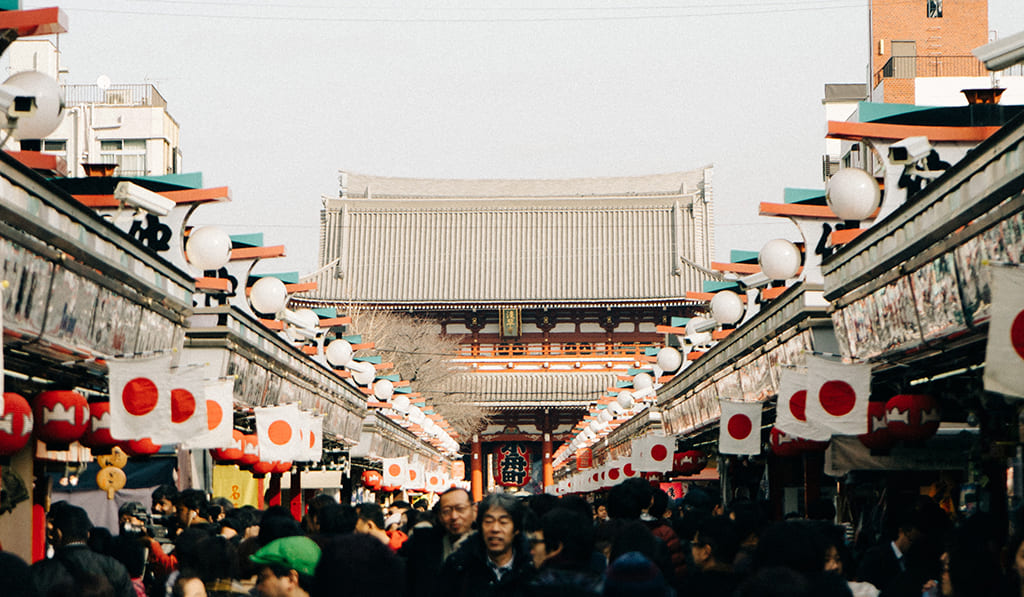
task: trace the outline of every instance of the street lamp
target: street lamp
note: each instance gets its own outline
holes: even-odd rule
[[[857,221],[869,218],[878,208],[881,195],[879,185],[873,176],[864,170],[857,168],[844,168],[830,178],[826,190],[826,201],[833,212],[841,219],[849,221]]]

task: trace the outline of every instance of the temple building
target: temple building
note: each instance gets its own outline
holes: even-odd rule
[[[693,315],[702,302],[691,297],[703,289],[714,250],[713,168],[709,166],[688,171],[644,176],[550,180],[455,180],[394,178],[342,172],[340,197],[325,199],[322,214],[317,290],[293,301],[296,306],[377,309],[411,314],[436,323],[438,333],[461,339],[455,360],[467,369],[464,393],[489,413],[487,429],[472,438],[460,438],[473,449],[470,464],[477,492],[494,483],[535,490],[551,484],[551,454],[608,389],[641,365],[647,349],[664,345],[665,335],[656,328]]]

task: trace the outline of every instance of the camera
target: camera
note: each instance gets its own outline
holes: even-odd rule
[[[929,156],[933,148],[927,137],[923,136],[915,136],[913,137],[908,137],[890,145],[888,152],[889,154],[889,161],[894,164],[902,165],[915,163]]]

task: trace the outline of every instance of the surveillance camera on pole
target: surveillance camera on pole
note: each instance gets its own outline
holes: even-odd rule
[[[934,149],[926,136],[914,136],[905,138],[890,145],[888,153],[890,163],[896,165],[906,165],[916,163],[928,157]]]
[[[1024,31],[1014,35],[1000,39],[974,49],[973,54],[984,63],[987,69],[991,71],[999,71],[1024,61]]]
[[[115,187],[114,197],[119,203],[143,210],[153,215],[162,216],[168,215],[175,205],[174,201],[128,181],[122,181]]]

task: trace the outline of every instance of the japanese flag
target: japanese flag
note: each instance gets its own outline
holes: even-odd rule
[[[985,390],[1012,396],[1024,398],[1024,314],[1024,268],[994,267],[991,270],[991,316],[988,327],[988,333],[983,381]]]
[[[208,426],[204,371],[202,367],[190,366],[176,369],[171,373],[171,394],[170,398],[171,414],[170,421],[157,433],[152,434],[151,438],[154,443],[168,445],[179,444],[204,433],[208,430]]]
[[[756,455],[761,453],[761,435],[760,430],[761,424],[762,402],[741,402],[726,400],[720,400],[721,412],[719,442],[719,452],[723,454],[746,455]]]
[[[790,368],[781,370],[775,426],[788,435],[800,438],[817,441],[826,441],[830,438],[831,434],[828,430],[812,426],[808,423],[806,414],[807,398],[807,375]]]
[[[675,444],[674,438],[653,435],[633,440],[631,445],[632,455],[631,461],[635,470],[639,472],[666,472],[671,470]]]
[[[111,437],[122,440],[132,440],[152,437],[161,433],[171,421],[171,382],[170,367],[172,354],[148,358],[108,359],[108,380],[111,408]]]
[[[231,447],[233,442],[232,432],[233,428],[233,391],[234,381],[230,379],[223,379],[206,383],[204,390],[206,407],[206,430],[198,433],[186,442],[184,446],[188,449],[217,449]]]
[[[622,475],[623,479],[635,478],[640,476],[640,472],[631,461],[627,460],[622,462],[620,468]]]
[[[297,406],[293,404],[268,407],[258,407],[254,409],[255,413],[256,428],[260,450],[260,459],[265,462],[278,461],[294,461],[301,455],[302,447],[299,436],[300,418],[300,412]]]
[[[808,424],[832,435],[858,435],[868,432],[868,404],[870,396],[871,365],[846,364],[813,356],[807,356],[808,374],[806,413]]]
[[[407,457],[399,457],[401,458],[383,459],[383,476],[382,485],[389,486],[404,486],[408,481],[408,464]]]
[[[426,484],[424,466],[418,463],[409,463],[407,470],[408,478],[407,483],[403,484],[406,488],[411,489],[422,490],[426,488]]]
[[[320,462],[322,459],[322,434],[323,420],[321,415],[311,412],[300,411],[299,416],[299,453],[295,459],[296,461],[307,462]]]
[[[607,465],[606,478],[609,484],[613,486],[625,479],[622,470],[623,461],[613,461]]]
[[[441,493],[446,489],[444,477],[441,472],[434,470],[427,472],[425,482],[426,480],[426,491],[434,493]]]

